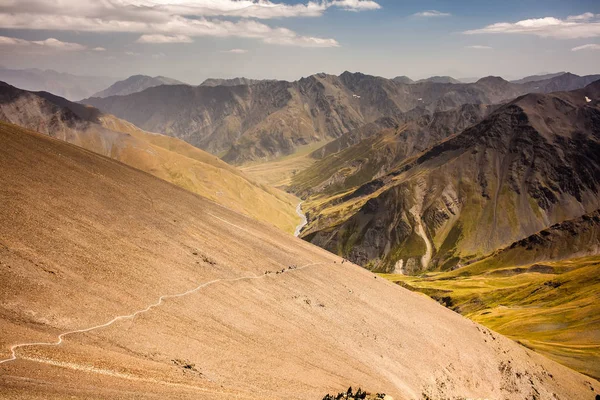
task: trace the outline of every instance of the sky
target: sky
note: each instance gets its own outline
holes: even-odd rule
[[[124,78],[134,74],[163,75],[197,85],[207,78],[249,77],[294,80],[319,72],[339,74],[346,70],[387,77],[406,75],[414,79],[437,75],[450,75],[456,78],[470,78],[494,75],[513,79],[537,73],[567,71],[582,75],[600,73],[600,0],[506,0],[500,1],[482,0],[214,0],[0,0],[0,65],[7,68],[41,68],[76,74]]]

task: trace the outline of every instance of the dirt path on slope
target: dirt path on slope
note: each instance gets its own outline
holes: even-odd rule
[[[225,278],[217,279],[203,283],[198,286],[183,293],[163,295],[159,297],[157,301],[149,305],[145,308],[134,312],[130,314],[118,316],[103,324],[77,330],[68,331],[60,334],[55,342],[32,342],[16,344],[10,347],[11,357],[6,359],[0,360],[0,364],[13,361],[18,358],[17,349],[28,347],[49,346],[58,346],[62,344],[65,337],[79,333],[84,333],[108,327],[119,321],[128,319],[132,319],[139,315],[147,312],[163,304],[165,300],[175,298],[183,297],[197,292],[202,289],[220,282],[235,282],[245,280],[259,279],[271,275],[266,273],[259,275],[253,275],[234,278]],[[326,264],[325,263],[309,263],[294,269],[286,270],[283,272],[294,271],[298,271],[312,266]]]

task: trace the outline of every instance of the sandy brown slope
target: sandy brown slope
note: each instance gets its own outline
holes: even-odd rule
[[[599,383],[533,353],[419,295],[400,288],[315,247],[142,172],[74,146],[14,126],[0,125],[0,355],[0,359],[10,359],[12,345],[28,342],[56,342],[58,334],[105,324],[118,316],[148,310],[101,328],[65,336],[61,346],[40,345],[15,349],[18,359],[0,364],[0,394],[5,399],[64,398],[316,399],[352,385],[390,394],[396,399],[430,398],[591,399],[600,388]],[[157,300],[164,294],[182,294],[158,304]],[[265,271],[286,270],[284,273],[265,275]]]
[[[125,163],[215,201],[225,206],[260,220],[268,222],[292,234],[299,221],[295,209],[297,202],[295,198],[281,191],[256,183],[238,170],[208,153],[175,138],[144,131],[134,125],[91,107],[84,106],[45,92],[34,93],[25,91],[0,82],[0,119],[52,136]]]

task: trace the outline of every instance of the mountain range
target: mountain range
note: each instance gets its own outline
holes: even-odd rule
[[[492,75],[466,84],[445,76],[416,81],[404,76],[392,79],[347,72],[340,75],[316,74],[293,82],[239,78],[228,80],[209,79],[197,87],[160,77],[134,76],[103,91],[103,95],[76,102],[46,91],[28,91],[0,82],[0,184],[4,206],[0,210],[0,274],[5,285],[0,296],[0,371],[0,387],[9,389],[9,397],[112,398],[130,392],[141,398],[318,398],[359,386],[373,394],[366,398],[425,399],[483,398],[529,399],[594,397],[598,389],[600,256],[600,75],[542,74],[510,82]]]
[[[219,86],[229,86],[252,85],[257,84],[263,82],[274,81],[272,80],[265,80],[253,79],[242,77],[226,79],[213,78],[209,78],[203,81],[200,86],[208,86],[212,87]]]
[[[269,81],[247,85],[207,87],[160,86],[126,96],[87,99],[81,102],[91,105],[150,131],[157,131],[178,138],[219,156],[227,162],[237,164],[272,159],[292,154],[300,147],[323,141],[333,140],[345,133],[383,117],[401,118],[404,113],[448,111],[464,104],[495,104],[505,102],[525,93],[575,89],[583,87],[600,76],[581,77],[567,74],[543,81],[514,84],[497,77],[488,77],[471,84],[458,84],[426,82],[407,84],[383,78],[356,73],[346,72],[339,76],[316,74],[295,82]]]

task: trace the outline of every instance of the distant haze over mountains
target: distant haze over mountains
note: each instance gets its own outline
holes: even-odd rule
[[[562,75],[568,73],[563,71],[563,72],[552,73],[536,75],[528,76],[521,79],[516,80],[512,80],[511,82],[516,83],[526,83],[536,81],[540,81],[554,78]]]
[[[91,96],[94,97],[107,97],[115,95],[126,95],[139,92],[151,87],[163,85],[183,85],[186,84],[177,80],[161,76],[152,77],[144,75],[134,75],[124,80],[116,82],[108,88]]]
[[[11,69],[0,67],[0,81],[2,81],[26,90],[39,91],[46,91],[73,101],[77,101],[90,96],[114,83],[117,79],[112,77],[82,76],[59,72],[52,70],[28,69],[23,70]]]

